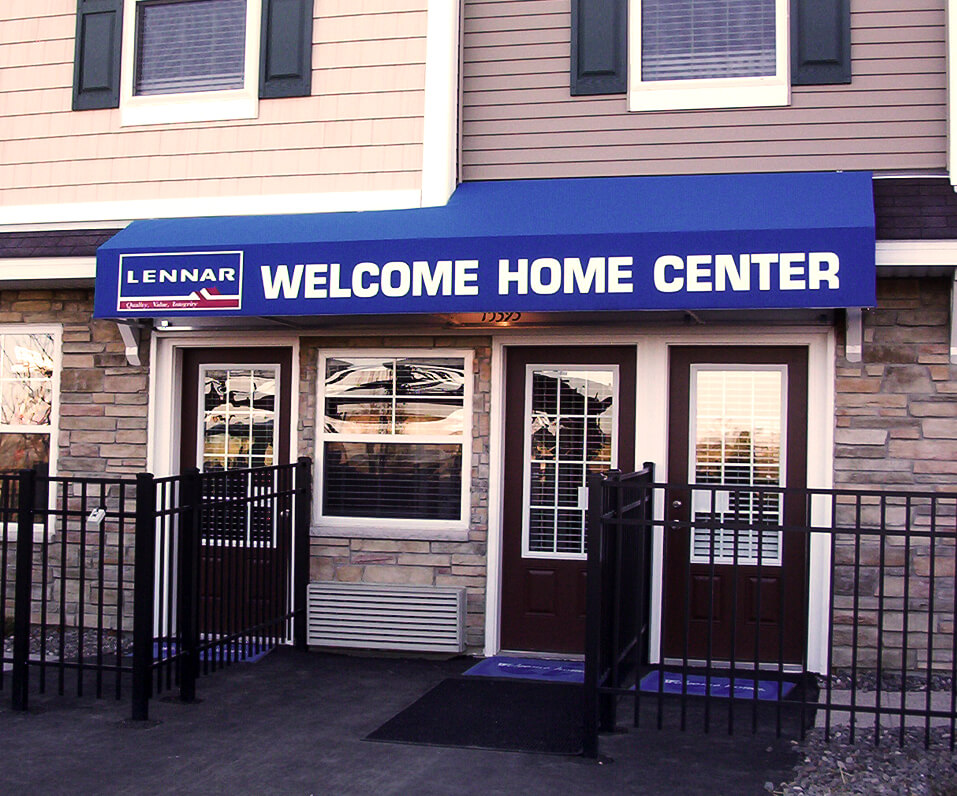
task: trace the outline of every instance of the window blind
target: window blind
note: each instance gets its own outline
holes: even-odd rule
[[[641,79],[645,81],[773,76],[776,70],[775,13],[775,0],[643,0],[641,15]]]
[[[246,0],[186,0],[182,2],[139,3],[137,7],[137,26],[134,91],[138,95],[153,95],[243,88],[244,82]]]
[[[461,515],[462,463],[462,446],[458,444],[411,444],[384,442],[326,442],[324,446],[323,481],[323,512],[326,516],[407,519],[459,520]]]

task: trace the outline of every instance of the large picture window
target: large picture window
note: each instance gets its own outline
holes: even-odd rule
[[[785,105],[789,102],[787,5],[781,0],[633,0],[629,105],[630,110],[657,110]]]
[[[435,521],[460,523],[466,521],[465,468],[467,464],[469,432],[468,358],[464,356],[401,354],[380,356],[350,355],[327,355],[320,358],[322,421],[319,440],[321,463],[321,514],[324,521],[347,522],[359,518],[389,521]]]

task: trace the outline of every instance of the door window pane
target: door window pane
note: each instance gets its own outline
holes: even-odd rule
[[[695,562],[729,564],[754,564],[760,559],[764,564],[780,564],[780,530],[782,504],[780,492],[761,492],[762,487],[778,487],[784,484],[782,435],[785,413],[786,370],[781,366],[744,368],[692,366],[692,439],[690,481],[695,484],[725,486],[730,489],[697,489],[693,491],[692,510],[694,526],[692,558]],[[739,530],[723,527],[726,523],[752,526]]]
[[[204,369],[202,373],[202,439],[201,462],[203,471],[229,470],[273,465],[275,461],[277,422],[276,390],[278,381],[278,367],[242,368],[212,368]]]
[[[579,507],[579,489],[584,486],[587,473],[609,469],[612,465],[617,434],[615,401],[617,386],[617,371],[613,368],[554,368],[530,366],[525,377],[530,383],[526,401],[526,493],[528,497],[525,520],[525,551],[534,557],[582,558],[585,554],[585,509]]]

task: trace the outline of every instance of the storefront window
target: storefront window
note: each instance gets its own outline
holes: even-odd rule
[[[321,432],[322,478],[322,513],[324,517],[460,521],[462,517],[463,464],[466,431],[465,360],[461,357],[385,356],[327,357],[323,364],[323,416]]]

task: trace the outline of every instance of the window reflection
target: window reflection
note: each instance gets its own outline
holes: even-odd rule
[[[326,359],[324,377],[323,435],[328,435],[323,445],[323,514],[327,516],[408,519],[460,520],[462,512],[463,438],[466,426],[465,385],[465,361],[460,357],[339,357]]]
[[[276,437],[276,393],[278,368],[236,369],[213,368],[203,371],[203,470],[208,471],[227,470],[274,465]]]
[[[529,427],[529,489],[530,503],[527,523],[529,551],[540,553],[585,554],[584,511],[578,507],[578,489],[584,486],[588,473],[607,469],[612,465],[615,433],[615,370],[547,369],[531,369],[531,385]]]

